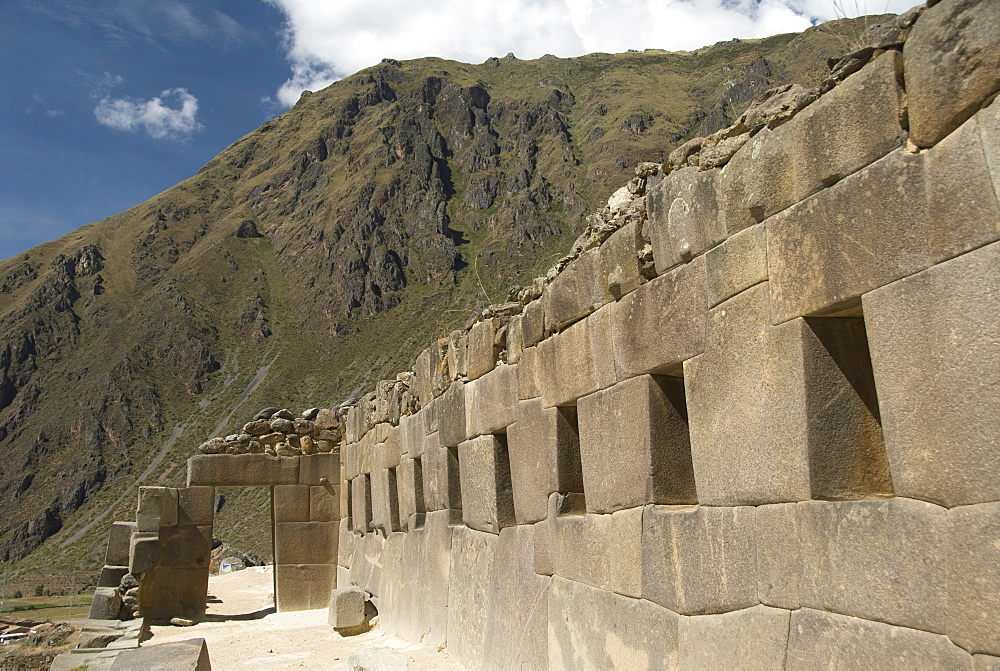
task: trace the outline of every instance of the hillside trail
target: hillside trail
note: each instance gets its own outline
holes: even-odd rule
[[[196,638],[206,639],[212,667],[216,671],[251,668],[265,668],[271,671],[299,669],[347,670],[349,656],[373,648],[390,648],[410,658],[410,668],[455,671],[465,669],[445,653],[401,640],[375,627],[367,633],[343,638],[327,624],[327,609],[322,609],[281,613],[274,612],[272,566],[251,568],[210,578],[208,620],[189,627],[151,626],[152,638],[144,646]]]

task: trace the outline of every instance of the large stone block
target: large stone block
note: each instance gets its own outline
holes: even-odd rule
[[[422,409],[417,414],[401,417],[399,427],[401,447],[401,452],[411,457],[420,456],[423,454],[427,434],[425,422],[424,409]]]
[[[275,566],[276,602],[278,612],[319,609],[328,607],[329,595],[335,585],[337,573],[335,564],[279,564]]]
[[[795,203],[796,199],[794,164],[790,157],[794,154],[795,148],[792,123],[786,123],[772,130],[765,128],[747,141],[734,155],[722,170],[719,180],[722,217],[728,234],[732,235],[748,227],[761,222]]]
[[[937,502],[948,506],[1000,500],[1000,395],[1000,273],[1000,243],[994,243],[865,295],[864,306],[886,445],[895,490],[898,495]]]
[[[365,606],[367,599],[367,594],[357,586],[331,590],[329,594],[328,617],[328,624],[336,629],[352,628],[362,624],[365,618]]]
[[[522,314],[522,324],[521,322],[523,344],[524,348],[529,348],[534,346],[540,342],[545,338],[545,329],[544,325],[545,313],[542,299],[538,299],[530,302],[526,305]]]
[[[309,487],[309,521],[339,521],[341,500],[339,487],[331,485]]]
[[[350,570],[351,562],[357,540],[361,535],[353,531],[351,518],[345,517],[340,520],[339,525],[338,558],[338,564]],[[337,586],[341,586],[339,580]]]
[[[127,565],[129,560],[130,544],[132,534],[137,531],[137,526],[135,522],[113,522],[109,531],[109,537],[107,550],[105,558],[105,563],[113,566],[123,566]]]
[[[144,618],[152,620],[161,620],[179,617],[200,621],[204,616],[207,604],[209,570],[207,566],[203,568],[172,568],[162,567],[141,577],[139,591],[139,600]]]
[[[802,569],[802,559],[799,543],[798,508],[796,502],[756,506],[757,567],[758,595],[761,604],[791,610],[800,608],[799,580]]]
[[[447,352],[444,359],[447,366],[447,373],[446,377],[450,380],[458,379],[467,375],[468,369],[468,333],[460,331],[454,331],[448,336],[447,345]]]
[[[580,398],[578,412],[584,490],[588,512],[603,513],[651,503],[693,503],[697,501],[691,461],[683,383],[679,378],[663,378],[644,375],[618,383],[611,388]]]
[[[691,262],[666,273],[643,285],[614,304],[611,320],[615,368],[619,379],[644,374],[678,374],[684,361],[700,353],[704,347],[705,323],[707,304],[705,257],[699,257]]]
[[[125,650],[119,653],[109,667],[113,670],[145,669],[150,670],[170,669],[174,671],[211,671],[210,657],[206,641],[202,637],[189,640],[165,643]],[[90,668],[101,668],[93,664]]]
[[[937,143],[975,113],[986,100],[1000,88],[1000,50],[997,37],[1000,33],[1000,6],[989,0],[947,0],[936,4],[923,14],[912,30],[904,46],[910,138],[919,146],[928,147]]]
[[[539,346],[540,361],[537,376],[543,402],[547,407],[561,405],[574,405],[580,397],[611,385],[615,380],[615,368],[611,332],[612,310],[618,304],[606,306],[557,335],[542,342]]]
[[[537,398],[542,394],[538,380],[540,365],[539,347],[532,347],[523,350],[520,361],[516,367],[517,388],[518,398],[522,400]]]
[[[367,422],[365,416],[365,411],[357,405],[349,408],[346,421],[345,434],[345,438],[348,443],[355,443],[359,442],[368,430]]]
[[[601,269],[599,251],[595,249],[583,253],[566,267],[545,289],[542,298],[545,315],[545,333],[557,333],[570,324],[597,310],[605,301],[600,279]]]
[[[273,457],[262,454],[248,454],[238,455],[219,454],[215,455],[197,455],[188,460],[187,486],[231,486],[235,487],[297,484],[299,473],[299,461],[302,457]]]
[[[414,365],[414,384],[417,396],[421,406],[425,406],[433,400],[434,396],[432,382],[432,375],[431,348],[427,348],[418,355]],[[347,441],[357,441],[360,437],[355,435],[351,432],[350,413],[348,416],[348,425]]]
[[[491,318],[478,322],[470,331],[468,335],[467,364],[467,376],[469,380],[475,380],[493,369],[497,361],[500,348],[497,338],[498,331],[500,326],[499,319]]]
[[[629,598],[553,576],[550,587],[548,623],[549,647],[548,666],[553,669],[614,669],[647,670],[679,667],[678,636],[680,616],[645,600]]]
[[[451,510],[460,510],[462,506],[462,492],[459,468],[458,449],[454,448],[427,448],[422,461],[423,487],[426,511]]]
[[[684,669],[704,669],[708,671],[720,669],[782,669],[785,664],[788,645],[790,611],[758,605],[750,608],[722,614],[687,617],[681,619],[679,629],[680,667]]]
[[[439,439],[445,446],[453,447],[466,440],[465,384],[460,381],[454,381],[438,402],[439,432]]]
[[[276,523],[274,531],[275,564],[321,564],[325,563],[336,564],[339,535],[339,524],[335,522],[289,522],[285,523]]]
[[[106,565],[102,567],[97,584],[98,587],[118,587],[123,577],[129,572],[127,566],[118,566]]]
[[[485,660],[484,645],[488,631],[492,624],[490,617],[490,603],[493,590],[492,578],[496,546],[499,539],[497,535],[466,528],[459,527],[454,530],[452,540],[447,617],[448,653],[467,668],[481,668]]]
[[[365,534],[371,530],[370,524],[372,519],[372,509],[370,475],[360,475],[351,481],[351,515],[354,531]]]
[[[136,518],[137,522],[137,530],[143,532],[155,532],[162,526],[171,526],[177,524],[177,493],[175,489],[163,487],[153,487],[141,486],[139,490]]]
[[[844,668],[931,669],[948,669],[971,668],[971,656],[953,644],[944,636],[843,615],[804,608],[792,612],[786,669]]]
[[[1000,503],[956,507],[949,511],[947,517],[948,536],[947,553],[947,633],[950,639],[970,652],[1000,655]]]
[[[96,587],[88,616],[89,619],[106,620],[115,620],[119,619],[119,612],[121,608],[121,594],[113,587]]]
[[[409,520],[411,516],[426,513],[423,488],[422,461],[419,457],[415,460],[407,458],[403,459],[397,471],[397,480],[400,524],[407,530],[413,531],[409,528]]]
[[[549,576],[553,575],[553,569],[551,555],[551,535],[547,521],[542,521],[533,525],[535,530],[533,538],[534,546],[534,570],[537,574],[542,575]]]
[[[976,671],[1000,671],[1000,657],[995,656],[983,655],[978,654],[973,656],[973,669]]]
[[[399,510],[398,492],[395,469],[376,468],[371,475],[372,499],[372,517],[371,528],[380,530],[387,535],[393,532],[401,530]]]
[[[274,522],[309,522],[309,485],[278,485],[272,489]]]
[[[501,528],[515,524],[510,463],[505,435],[484,435],[462,443],[458,447],[461,483],[463,520],[468,527],[498,535]]]
[[[132,534],[130,541],[129,550],[128,566],[131,573],[138,574],[149,573],[156,567],[159,551],[159,541],[157,532],[137,532]]]
[[[701,171],[691,166],[674,172],[647,192],[648,226],[657,273],[662,274],[672,267],[686,262],[722,241],[726,236],[725,226],[721,218],[717,198],[720,170]]]
[[[201,526],[187,525],[187,526],[162,527],[159,532],[157,567],[176,568],[209,568],[213,536],[211,525]]]
[[[681,614],[689,615],[719,613],[750,607],[758,603],[757,592],[755,509],[751,507],[728,508],[649,506],[644,511],[642,542],[643,597]]]
[[[589,514],[557,516],[548,520],[549,548],[552,571],[555,575],[597,588],[636,598],[642,598],[643,532],[643,507],[639,507],[606,515]]]
[[[800,605],[945,634],[947,597],[945,553],[947,538],[946,510],[925,502],[895,498],[886,500],[836,502],[811,501],[798,504],[799,542],[803,568],[800,578]]]
[[[766,229],[764,224],[757,224],[732,236],[720,245],[709,250],[706,254],[706,268],[708,304],[713,307],[752,286],[768,279],[766,244]]]
[[[215,499],[215,487],[186,487],[177,489],[177,525],[210,525],[214,522]]]
[[[646,279],[641,275],[638,254],[643,245],[638,222],[630,222],[614,233],[599,247],[600,263],[600,279],[602,283],[602,289],[610,298],[618,299],[640,286]]]
[[[507,325],[505,346],[506,350],[506,362],[510,364],[515,364],[519,362],[521,354],[524,348],[523,339],[522,316],[519,314],[511,317]]]
[[[507,437],[515,517],[518,525],[537,522],[546,518],[549,493],[554,492],[584,492],[576,409],[571,407],[544,408],[541,399],[519,401],[515,413],[515,422],[507,428]]]
[[[399,464],[402,453],[402,446],[398,428],[393,426],[388,429],[385,441],[378,443],[375,447],[375,458],[374,465],[380,468],[396,468]]]
[[[320,453],[322,454],[305,455],[298,457],[299,463],[298,484],[303,485],[317,486],[336,483],[339,479],[340,457],[339,453]]]
[[[515,366],[501,364],[491,371],[466,387],[466,414],[467,434],[471,437],[488,434],[503,433],[513,420],[513,411],[517,404],[517,370]],[[470,388],[474,388],[474,394],[469,395]]]

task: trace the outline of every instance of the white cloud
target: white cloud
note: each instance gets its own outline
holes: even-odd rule
[[[146,101],[123,98],[102,97],[94,111],[95,117],[100,124],[122,131],[144,130],[153,139],[166,139],[185,140],[204,127],[197,121],[198,100],[184,88],[175,88],[162,91],[160,95]]]
[[[688,50],[736,37],[751,38],[804,30],[815,22],[864,13],[902,12],[914,4],[914,0],[474,0],[336,0],[265,0],[284,12],[286,53],[293,76],[278,89],[277,99],[286,106],[294,105],[303,89],[317,90],[346,75],[379,62],[384,57],[403,59],[436,56],[467,62],[481,62],[487,58],[513,52],[520,58],[536,58],[548,53],[564,57],[577,56],[597,51],[612,52],[648,48]]]

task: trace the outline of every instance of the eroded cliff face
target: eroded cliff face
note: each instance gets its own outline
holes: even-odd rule
[[[597,208],[641,160],[660,162],[683,141],[731,125],[754,95],[778,84],[818,82],[826,73],[826,59],[847,50],[862,21],[830,24],[802,33],[749,42],[728,42],[687,54],[653,51],[520,61],[510,57],[472,66],[438,59],[383,63],[302,98],[294,108],[234,143],[191,178],[145,203],[0,264],[0,493],[0,560],[20,559],[61,529],[59,554],[79,567],[94,564],[101,538],[89,545],[86,522],[133,501],[119,495],[143,473],[150,484],[178,481],[186,454],[245,400],[294,406],[302,399],[342,400],[361,384],[404,367],[430,337],[466,320],[474,308],[502,299],[512,285],[525,283],[558,258],[585,225],[585,214]]]

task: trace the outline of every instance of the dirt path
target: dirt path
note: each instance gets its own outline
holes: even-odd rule
[[[206,638],[213,668],[217,671],[259,667],[274,671],[286,669],[348,669],[347,662],[351,655],[371,648],[386,647],[402,652],[412,660],[414,668],[425,669],[460,670],[464,668],[443,653],[397,639],[376,628],[365,634],[345,638],[336,633],[327,623],[326,609],[283,613],[273,612],[271,567],[259,567],[210,578],[210,600],[208,614],[210,620],[191,627],[152,627],[153,638],[143,645],[150,645],[199,637]]]

